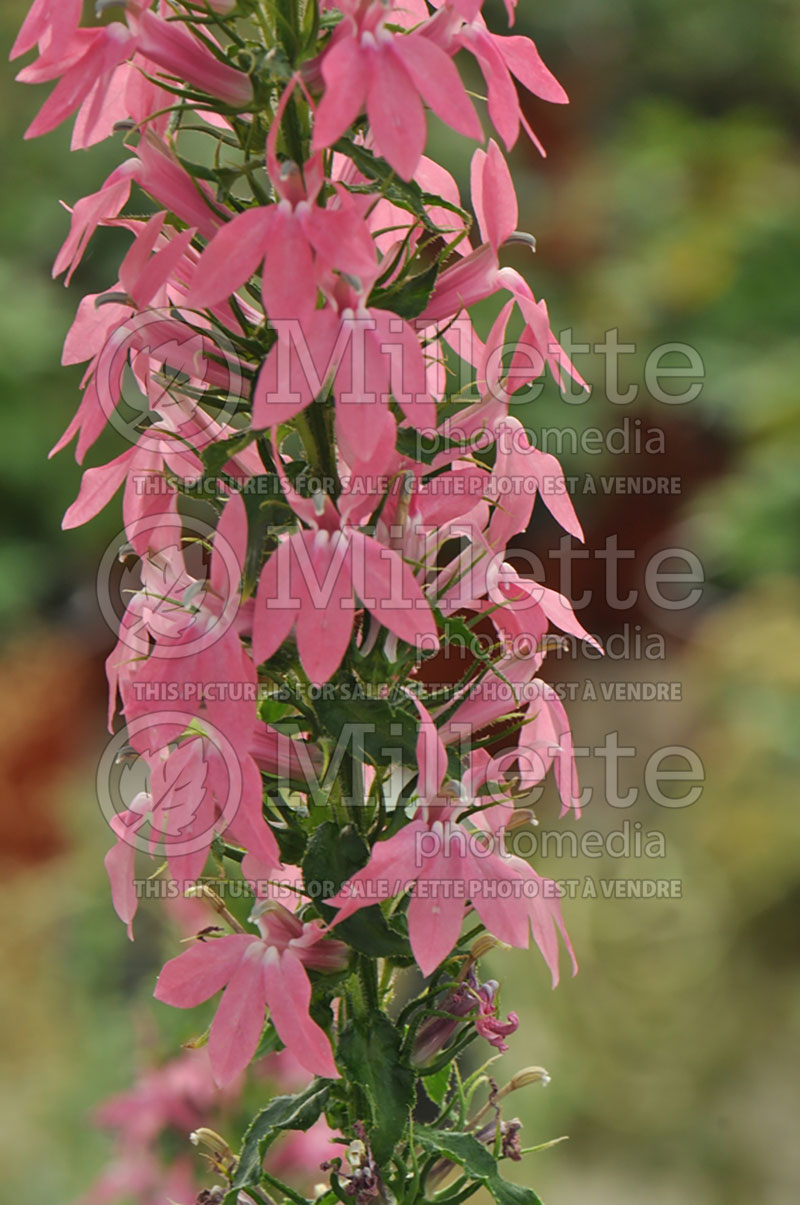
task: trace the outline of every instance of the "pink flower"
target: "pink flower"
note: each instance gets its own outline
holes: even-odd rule
[[[264,1025],[265,1006],[280,1038],[309,1072],[328,1078],[339,1078],[327,1036],[308,1014],[312,988],[305,969],[338,970],[347,964],[348,952],[344,944],[326,939],[320,921],[305,924],[275,901],[266,901],[253,910],[262,936],[236,934],[198,943],[167,963],[158,979],[154,995],[163,1002],[180,1008],[195,1008],[227,985],[211,1027],[208,1046],[214,1079],[223,1087],[245,1069],[256,1051]]]
[[[133,54],[137,40],[123,24],[116,22],[99,29],[76,29],[65,43],[47,42],[47,48],[37,62],[23,69],[16,77],[20,82],[41,83],[60,77],[59,82],[25,133],[26,138],[38,137],[54,129],[77,109],[85,104],[93,113],[100,109],[111,78],[118,65]]]
[[[419,967],[427,977],[444,960],[458,941],[469,898],[487,929],[505,943],[523,948],[528,945],[527,919],[520,909],[515,885],[521,878],[498,854],[476,856],[466,829],[453,820],[459,808],[440,805],[430,809],[430,819],[424,819],[421,814],[393,836],[374,845],[368,864],[348,881],[328,902],[339,909],[335,924],[380,899],[388,899],[413,887],[408,913],[410,944]]]
[[[41,49],[49,44],[62,45],[67,42],[77,29],[81,18],[82,6],[81,0],[35,0],[25,20],[9,55],[12,60],[26,53],[36,45]]]
[[[425,36],[424,30],[407,34],[393,34],[385,25],[392,16],[377,0],[362,7],[341,22],[321,60],[325,91],[315,118],[313,144],[315,151],[329,147],[351,126],[365,105],[376,149],[405,180],[413,178],[427,141],[423,99],[448,126],[470,138],[481,138],[480,124],[457,71],[446,53]]]
[[[559,888],[555,882],[540,877],[521,859],[509,856],[479,812],[472,818],[481,827],[486,826],[487,838],[480,850],[464,825],[455,819],[466,803],[441,804],[428,808],[427,820],[420,809],[413,821],[393,836],[374,845],[368,865],[354,875],[328,903],[339,908],[334,925],[364,907],[411,890],[408,912],[409,937],[414,956],[423,974],[428,975],[446,958],[459,938],[469,900],[488,931],[509,945],[527,949],[530,929],[551,972],[554,987],[558,980],[558,954],[557,931],[561,933],[572,955],[561,915]]]
[[[369,287],[357,287],[343,276],[331,277],[323,285],[331,303],[299,320],[279,326],[279,337],[264,362],[253,393],[253,426],[259,430],[285,422],[312,403],[322,393],[327,381],[332,378],[336,402],[337,436],[347,445],[360,448],[363,460],[368,460],[395,425],[389,411],[389,397],[395,398],[409,423],[418,428],[434,428],[436,421],[436,405],[428,393],[426,364],[417,333],[408,322],[389,311],[364,304]]]
[[[347,523],[347,516],[339,513],[327,497],[321,514],[317,514],[312,503],[293,496],[292,503],[308,527],[284,539],[263,568],[259,582],[253,628],[253,654],[257,663],[272,657],[294,627],[300,661],[313,684],[325,683],[340,665],[351,639],[356,607],[354,593],[375,618],[398,637],[412,644],[423,639],[436,643],[436,622],[418,584],[398,553]]]
[[[499,985],[494,979],[479,984],[474,968],[470,967],[466,979],[444,997],[437,1007],[437,1011],[450,1014],[450,1017],[435,1016],[426,1021],[419,1030],[415,1041],[412,1059],[416,1065],[423,1066],[445,1047],[459,1026],[459,1018],[469,1018],[478,1010],[474,1021],[477,1032],[502,1054],[509,1048],[503,1039],[518,1030],[519,1020],[516,1013],[510,1013],[505,1023],[497,1017],[496,997]]]
[[[216,234],[201,257],[188,301],[198,309],[219,303],[238,290],[261,266],[264,270],[261,285],[265,308],[270,318],[307,318],[315,309],[317,298],[317,259],[324,270],[338,269],[352,276],[372,278],[375,273],[376,255],[367,225],[362,221],[358,205],[342,187],[338,189],[333,205],[321,208],[316,202],[324,181],[319,155],[306,163],[302,171],[294,163],[279,163],[273,147],[281,116],[293,90],[290,84],[281,99],[270,134],[267,161],[270,177],[279,199],[277,204],[258,206],[238,214]]]
[[[543,62],[533,41],[525,36],[503,36],[490,33],[480,12],[481,0],[446,0],[430,24],[431,36],[451,54],[462,47],[474,55],[487,84],[489,117],[509,150],[516,142],[521,124],[542,154],[544,150],[525,118],[521,108],[514,80],[519,80],[530,92],[552,103],[568,103],[567,94]]]
[[[167,75],[209,94],[238,109],[246,108],[253,100],[252,84],[246,74],[220,61],[201,43],[190,35],[182,23],[164,20],[146,9],[139,17],[136,23],[138,36],[138,51],[144,57],[160,67]]]

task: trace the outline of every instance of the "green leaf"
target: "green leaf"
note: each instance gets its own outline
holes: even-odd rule
[[[229,460],[249,446],[256,437],[256,433],[248,430],[223,441],[208,445],[201,453],[201,459],[209,477],[214,478],[218,477]]]
[[[287,506],[279,479],[275,472],[250,478],[242,494],[248,518],[248,539],[243,576],[243,594],[245,599],[254,592],[264,561],[265,542],[271,528],[285,523],[287,516]]]
[[[325,1106],[330,1089],[328,1081],[315,1079],[302,1093],[276,1097],[254,1118],[245,1134],[243,1146],[232,1185],[233,1191],[260,1183],[263,1158],[268,1147],[283,1130],[308,1130],[319,1117]]]
[[[252,1060],[255,1061],[270,1053],[275,1053],[284,1049],[284,1044],[278,1036],[270,1020],[268,1021],[264,1029],[258,1046]]]
[[[308,845],[302,865],[304,884],[311,897],[316,903],[324,919],[332,920],[337,910],[325,906],[323,901],[336,893],[342,885],[367,863],[369,855],[368,846],[352,825],[341,829],[332,821],[326,821],[315,830]],[[371,957],[405,957],[410,951],[404,937],[391,928],[377,904],[363,909],[337,926],[336,935],[347,942],[357,951]]]
[[[388,163],[367,148],[359,145],[347,138],[341,138],[334,145],[333,149],[347,156],[364,176],[380,185],[381,194],[394,204],[419,218],[430,231],[438,232],[439,228],[431,219],[425,207],[425,203],[449,210],[463,218],[469,223],[469,216],[464,210],[440,197],[424,192],[417,183],[404,181],[398,177]],[[361,191],[358,186],[353,186],[350,191]],[[369,188],[370,194],[374,194],[374,188]]]
[[[422,1077],[421,1082],[426,1093],[432,1103],[440,1107],[443,1103],[449,1087],[453,1069],[452,1064],[448,1063],[437,1072],[431,1075]]]
[[[415,1096],[413,1071],[401,1059],[401,1037],[397,1028],[383,1012],[372,1012],[365,1016],[356,1017],[346,1026],[339,1039],[337,1059],[352,1083],[356,1085],[365,1099],[370,1118],[367,1128],[373,1154],[379,1165],[386,1165],[404,1135]]]
[[[370,296],[368,306],[388,310],[407,320],[415,319],[426,307],[433,291],[439,271],[439,263],[434,263],[426,270],[386,289],[375,289]]]
[[[349,698],[342,693],[337,697],[319,699],[316,704],[319,718],[328,733],[335,739],[350,735],[355,756],[369,761],[378,768],[385,768],[401,759],[405,765],[416,765],[416,742],[419,722],[416,715],[391,705],[387,700],[376,697],[363,698],[363,687],[360,698],[358,683],[346,684],[352,689]]]
[[[501,1177],[494,1155],[473,1134],[436,1129],[432,1127],[416,1125],[414,1131],[415,1140],[428,1152],[439,1154],[462,1167],[466,1174],[486,1187],[498,1205],[542,1205],[541,1199],[532,1189],[510,1183]]]

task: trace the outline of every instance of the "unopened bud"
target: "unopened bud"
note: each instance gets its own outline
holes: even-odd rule
[[[232,1152],[226,1141],[217,1132],[205,1127],[201,1127],[191,1133],[189,1137],[192,1144],[198,1147],[204,1147],[211,1154],[220,1159],[232,1156]]]
[[[538,1066],[532,1066],[523,1069],[515,1074],[503,1090],[503,1095],[537,1083],[547,1086],[551,1081],[551,1076],[545,1068]]]
[[[473,944],[470,950],[470,961],[476,962],[483,957],[502,945],[496,938],[487,933],[478,938]]]
[[[527,824],[537,825],[538,821],[533,811],[528,808],[517,808],[513,813],[506,824],[506,830],[512,830]]]
[[[205,1127],[201,1127],[189,1135],[191,1143],[201,1149],[213,1169],[227,1175],[231,1173],[236,1164],[236,1159],[228,1143],[217,1132]]]

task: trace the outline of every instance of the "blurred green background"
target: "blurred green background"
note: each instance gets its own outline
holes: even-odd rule
[[[636,349],[622,357],[621,386],[639,384],[637,400],[617,406],[604,397],[602,356],[578,353],[575,363],[596,388],[586,404],[568,404],[549,385],[522,416],[534,432],[621,428],[660,436],[660,451],[597,451],[589,439],[563,456],[592,554],[574,565],[575,589],[595,596],[580,618],[604,637],[627,634],[631,657],[553,661],[546,672],[553,682],[595,682],[597,697],[570,704],[576,743],[596,748],[612,732],[636,752],[621,763],[621,786],[640,788],[635,804],[623,810],[603,802],[602,758],[582,759],[582,778],[596,795],[577,831],[632,828],[663,833],[664,857],[540,857],[538,869],[579,885],[564,907],[582,970],[552,993],[541,961],[517,952],[495,956],[492,968],[523,1024],[495,1072],[502,1079],[528,1063],[545,1064],[554,1080],[508,1101],[525,1123],[524,1146],[568,1133],[570,1140],[512,1169],[554,1205],[668,1203],[789,1205],[800,1198],[800,978],[796,915],[800,894],[797,805],[800,656],[800,437],[798,312],[800,164],[795,124],[800,76],[800,8],[780,2],[635,0],[602,5],[562,0],[520,9],[515,32],[530,33],[573,100],[563,109],[526,99],[526,113],[549,150],[545,162],[523,141],[513,154],[524,228],[536,233],[538,252],[507,257],[548,301],[554,329],[595,346],[611,328]],[[112,638],[96,612],[94,577],[101,554],[120,527],[119,510],[62,536],[59,517],[78,489],[79,472],[68,453],[45,459],[77,404],[80,371],[59,368],[60,347],[80,295],[113,284],[120,243],[101,231],[69,293],[50,280],[50,266],[68,226],[57,198],[70,202],[97,188],[119,158],[115,144],[70,156],[65,129],[27,145],[21,136],[43,95],[15,84],[5,70],[0,111],[4,186],[0,206],[0,372],[8,432],[0,445],[0,511],[7,526],[0,554],[0,767],[4,809],[0,1013],[6,1088],[0,1104],[0,1168],[9,1199],[67,1201],[87,1188],[109,1147],[86,1121],[92,1103],[126,1086],[136,1059],[164,934],[157,908],[145,909],[131,946],[111,910],[102,863],[108,837],[94,800],[93,770],[103,738],[103,659]],[[643,570],[653,554],[670,547],[690,549],[705,567],[703,598],[685,611],[648,605]],[[691,807],[667,807],[647,796],[643,768],[655,751],[677,745],[693,749],[704,765],[703,794]],[[644,365],[653,350],[676,341],[696,349],[706,368],[699,396],[685,405],[667,405],[644,387]],[[615,532],[626,552],[619,581],[639,599],[623,612],[604,600],[605,562],[595,555]],[[621,702],[604,699],[612,683],[672,682],[682,701]],[[543,558],[554,587],[557,534],[539,507],[525,546]],[[681,898],[618,899],[613,881],[677,880]],[[615,482],[658,476],[678,478],[671,494],[619,496]],[[465,185],[469,168],[462,144],[435,129],[432,143]],[[28,3],[6,0],[0,18],[3,45],[9,46]],[[537,810],[542,831],[560,829],[550,793]],[[636,657],[636,644],[661,638],[661,658]],[[499,4],[489,19],[504,28]]]

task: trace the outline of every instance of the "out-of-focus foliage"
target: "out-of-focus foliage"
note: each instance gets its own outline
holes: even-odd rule
[[[55,199],[59,196],[68,204],[98,187],[116,164],[113,146],[71,156],[62,130],[34,142],[22,143],[23,132],[35,113],[43,89],[26,89],[13,81],[13,71],[6,67],[0,79],[0,150],[3,180],[0,209],[0,388],[6,419],[6,435],[0,446],[0,509],[6,529],[0,550],[0,618],[3,639],[31,622],[38,610],[67,613],[73,589],[92,574],[97,552],[113,535],[120,524],[112,518],[99,521],[93,530],[60,534],[61,514],[77,493],[79,471],[69,450],[48,464],[47,454],[70,420],[79,398],[80,368],[60,368],[61,347],[82,292],[105,290],[114,280],[113,232],[103,232],[69,291],[51,280],[51,264],[69,228],[69,217]],[[0,45],[10,48],[28,5],[15,0],[0,11]],[[94,455],[113,454],[113,441],[106,439]]]

